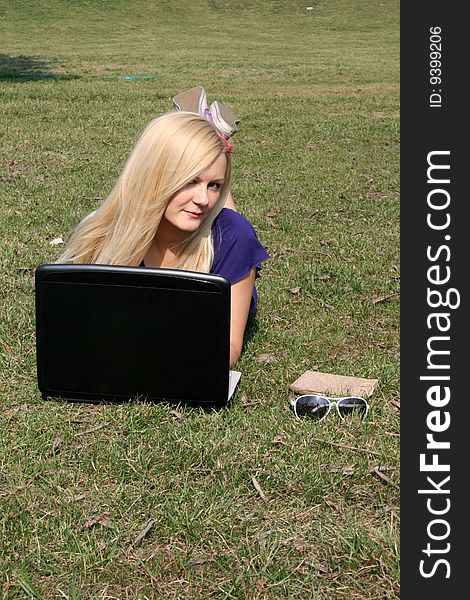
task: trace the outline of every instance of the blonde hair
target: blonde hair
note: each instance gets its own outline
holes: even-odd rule
[[[96,211],[87,217],[76,227],[65,250],[57,262],[63,263],[110,264],[136,266],[141,264],[153,240],[168,203],[174,194],[208,168],[221,153],[226,152],[227,164],[224,182],[216,205],[198,229],[186,239],[179,249],[179,260],[174,268],[209,272],[213,258],[213,246],[211,236],[211,225],[223,206],[230,186],[231,162],[226,144],[213,125],[197,114],[186,112],[172,112],[159,117],[150,122],[138,140],[110,194]]]

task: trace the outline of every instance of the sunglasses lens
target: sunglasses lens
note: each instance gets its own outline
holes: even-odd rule
[[[340,399],[337,404],[338,411],[342,418],[348,415],[355,414],[363,418],[365,417],[368,411],[368,404],[363,398],[355,397]]]
[[[319,420],[326,416],[329,410],[330,404],[328,400],[321,396],[311,395],[313,396],[304,396],[299,398],[296,403],[296,411],[298,416],[306,416],[313,419]]]

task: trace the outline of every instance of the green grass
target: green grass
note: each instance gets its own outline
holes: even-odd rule
[[[0,95],[2,152],[0,156],[0,404],[0,589],[3,598],[133,599],[180,598],[364,600],[399,598],[399,302],[399,172],[399,3],[395,0],[259,1],[61,1],[25,2],[13,0],[0,8]],[[231,106],[243,119],[235,138],[233,195],[271,255],[257,284],[261,303],[237,368],[244,373],[233,402],[219,413],[136,401],[125,405],[79,405],[41,399],[36,383],[34,332],[34,267],[55,259],[61,249],[48,244],[54,237],[67,237],[76,223],[106,196],[137,136],[152,117],[172,109],[171,96],[198,83],[204,86],[209,97]],[[379,379],[367,422],[341,421],[333,414],[321,424],[296,421],[287,407],[289,385],[307,369]],[[258,362],[260,354],[272,354],[278,362]],[[138,544],[132,544],[150,521],[151,527]],[[124,76],[155,77],[130,82]]]

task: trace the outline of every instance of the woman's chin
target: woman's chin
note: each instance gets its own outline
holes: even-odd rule
[[[202,218],[196,218],[192,216],[184,216],[178,224],[179,228],[183,231],[189,232],[193,232],[197,230],[201,226],[202,222]]]

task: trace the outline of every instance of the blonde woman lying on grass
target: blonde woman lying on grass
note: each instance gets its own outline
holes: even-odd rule
[[[97,210],[89,215],[79,223],[63,253],[57,262],[66,263],[106,264],[181,269],[219,274],[229,280],[231,287],[230,367],[234,365],[242,350],[244,333],[249,314],[256,312],[257,296],[255,284],[262,262],[269,257],[249,221],[235,211],[230,192],[232,146],[211,121],[196,113],[180,111],[162,115],[150,122],[135,145],[112,191]]]

